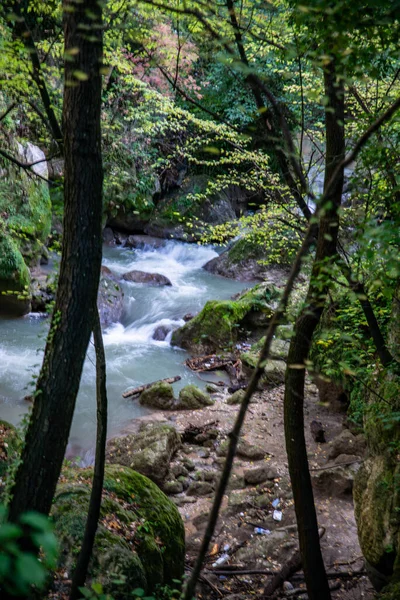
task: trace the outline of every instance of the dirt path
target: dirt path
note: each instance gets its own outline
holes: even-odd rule
[[[259,460],[252,460],[242,455],[236,457],[229,491],[225,497],[210,555],[203,573],[204,577],[201,593],[203,598],[222,597],[234,599],[259,597],[268,577],[264,574],[233,575],[225,571],[235,569],[246,571],[275,571],[284,563],[297,547],[294,507],[289,481],[283,429],[283,385],[272,390],[259,393],[250,407],[244,427],[243,438],[248,444],[243,451],[257,454],[254,448],[264,456]],[[340,584],[340,588],[332,594],[333,598],[348,600],[371,600],[375,596],[366,576],[354,577],[353,572],[364,572],[364,564],[358,542],[349,482],[341,476],[348,472],[339,467],[337,481],[327,476],[333,472],[326,469],[327,457],[333,439],[343,430],[343,415],[332,413],[318,403],[318,393],[315,385],[307,384],[307,394],[305,407],[306,435],[313,478],[321,478],[322,482],[314,489],[319,523],[327,531],[321,540],[326,569],[331,572],[350,572],[350,577],[332,578],[333,583]],[[218,477],[223,461],[221,445],[232,427],[239,406],[227,405],[226,396],[219,394],[214,406],[201,410],[163,415],[183,433],[189,424],[201,428],[210,422],[218,431],[218,437],[204,440],[202,445],[185,443],[174,463],[191,467],[190,479],[200,482],[199,489],[171,496],[178,505],[186,527],[188,568],[193,564],[207,521],[212,499],[210,488]],[[310,423],[314,420],[320,421],[325,429],[327,443],[321,444],[315,442],[310,432]],[[268,479],[260,475],[261,483],[246,484],[242,475],[261,467],[261,471],[269,468]],[[303,587],[304,583],[300,573],[291,580],[294,587]],[[263,528],[269,532],[255,533],[255,527]],[[215,563],[219,560],[219,571],[216,575]],[[306,597],[300,591],[296,598]],[[278,512],[274,514],[273,500]],[[229,558],[220,560],[227,553]]]

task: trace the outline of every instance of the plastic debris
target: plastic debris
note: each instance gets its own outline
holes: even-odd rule
[[[226,563],[229,559],[230,558],[228,554],[224,553],[221,557],[216,560],[212,565],[214,568],[222,565]]]
[[[276,509],[279,507],[280,503],[280,499],[278,498],[277,498],[272,501],[272,506],[275,510]]]
[[[273,519],[280,522],[282,519],[283,515],[282,511],[274,510],[273,515]]]
[[[268,535],[272,532],[270,530],[259,527],[255,527],[254,529],[254,533],[260,535]]]
[[[228,552],[229,548],[230,550],[230,546],[229,544],[225,544],[223,547],[224,552]]]

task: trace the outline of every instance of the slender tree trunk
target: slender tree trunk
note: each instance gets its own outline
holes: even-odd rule
[[[343,84],[337,81],[334,65],[332,62],[327,68],[325,75],[325,94],[328,99],[328,104],[325,115],[326,127],[326,154],[325,187],[329,192],[324,198],[324,204],[320,221],[316,253],[305,307],[297,321],[289,350],[284,403],[285,435],[290,476],[294,497],[301,555],[310,600],[329,600],[331,596],[320,547],[317,521],[308,462],[304,430],[304,390],[306,363],[315,329],[320,320],[330,282],[330,270],[335,256],[339,223],[338,210],[340,206],[343,186],[343,168],[337,173],[337,167],[344,159],[345,150],[344,135],[344,97]]]
[[[96,387],[97,409],[97,428],[95,461],[91,494],[86,526],[83,540],[75,571],[73,576],[70,596],[70,600],[76,600],[81,597],[79,588],[84,586],[86,580],[89,563],[91,556],[100,514],[104,475],[107,432],[107,408],[106,371],[106,362],[99,315],[96,309],[93,329],[96,358]]]
[[[34,404],[10,506],[10,518],[15,521],[21,513],[29,509],[45,514],[49,513],[65,453],[85,356],[94,320],[101,261],[102,172],[100,117],[101,102],[102,18],[100,3],[96,0],[87,0],[83,3],[65,0],[65,50],[70,60],[65,61],[65,81],[63,115],[65,162],[63,249],[56,300],[42,366],[36,388]]]

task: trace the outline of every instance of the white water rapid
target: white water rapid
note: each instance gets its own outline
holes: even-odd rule
[[[182,380],[173,385],[176,391],[190,382],[202,386],[201,380],[184,365],[187,355],[183,350],[171,347],[169,342],[171,334],[163,341],[157,341],[152,338],[156,326],[165,325],[175,327],[183,324],[182,315],[198,312],[208,299],[227,298],[249,285],[215,276],[203,270],[202,266],[217,254],[212,248],[168,240],[163,247],[131,250],[119,248],[104,248],[103,263],[117,276],[134,269],[160,273],[170,279],[172,286],[160,287],[150,287],[140,284],[122,282],[124,293],[124,312],[120,322],[112,325],[104,333],[107,362],[107,382],[109,402],[109,438],[124,430],[134,418],[150,412],[133,399],[123,399],[121,395],[125,389],[167,377],[181,375]],[[23,398],[33,390],[30,384],[39,370],[48,327],[48,320],[38,318],[32,314],[20,319],[0,319],[0,418],[17,424],[30,406]],[[94,350],[90,343],[83,373],[70,439],[68,455],[80,455],[85,463],[90,462],[95,437],[96,419]]]

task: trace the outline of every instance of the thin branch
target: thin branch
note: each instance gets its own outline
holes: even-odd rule
[[[30,163],[24,163],[20,161],[0,148],[0,156],[2,156],[17,166],[25,170],[30,171],[34,175],[38,177],[50,185],[52,184],[52,182],[35,171],[31,170],[31,167],[35,165],[40,163],[47,162],[47,159],[44,159]]]
[[[10,105],[6,110],[0,117],[0,122],[4,120],[7,116],[17,105],[17,103],[14,103]]]

